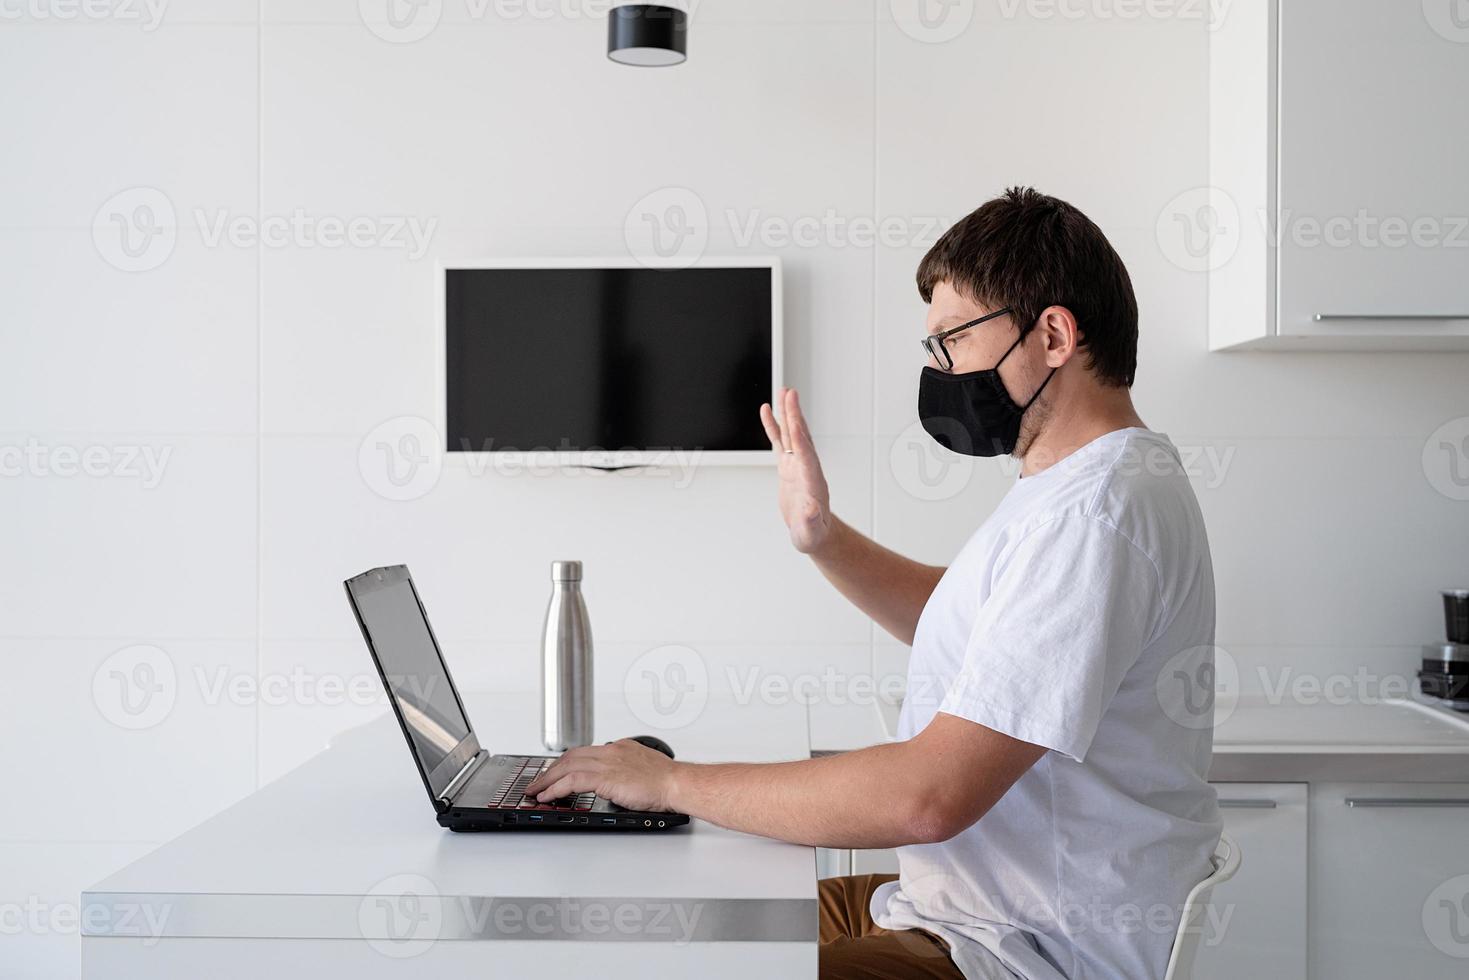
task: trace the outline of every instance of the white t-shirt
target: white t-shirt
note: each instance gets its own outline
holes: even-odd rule
[[[879,887],[870,906],[876,922],[889,929],[923,928],[947,940],[956,965],[970,978],[992,975],[995,957],[1025,980],[1146,980],[1163,976],[1185,896],[1206,875],[1221,828],[1215,794],[1205,779],[1212,753],[1212,702],[1196,685],[1212,677],[1215,605],[1211,560],[1200,510],[1173,444],[1161,434],[1131,427],[1109,433],[1034,476],[1020,479],[960,552],[926,604],[917,626],[898,736],[911,739],[941,711],[1049,749],[981,820],[945,843],[899,848],[900,881]]]

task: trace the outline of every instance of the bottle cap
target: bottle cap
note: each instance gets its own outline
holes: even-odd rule
[[[582,577],[582,562],[578,560],[558,560],[551,563],[551,576],[553,581],[580,581]]]

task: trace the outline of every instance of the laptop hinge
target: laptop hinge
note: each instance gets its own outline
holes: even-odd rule
[[[446,809],[450,806],[453,798],[483,760],[488,757],[487,752],[482,749],[465,764],[452,780],[446,786],[438,799],[439,804]]]

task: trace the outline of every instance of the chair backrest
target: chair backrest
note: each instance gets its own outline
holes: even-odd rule
[[[1238,846],[1229,836],[1222,834],[1212,857],[1213,872],[1191,890],[1185,900],[1164,980],[1190,980],[1195,956],[1203,930],[1202,922],[1209,906],[1211,894],[1215,886],[1233,877],[1241,864],[1241,852]]]

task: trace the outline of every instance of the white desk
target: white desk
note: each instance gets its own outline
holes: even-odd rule
[[[816,976],[817,913],[814,851],[737,833],[697,821],[679,831],[657,834],[574,832],[456,834],[440,829],[395,720],[390,716],[341,736],[312,761],[83,893],[83,975],[101,978],[318,976],[397,977],[461,970],[476,978],[523,976],[534,970],[565,976],[567,965],[611,977],[698,976],[705,979]],[[796,759],[809,755],[805,708],[709,703],[694,724],[659,734],[690,761]],[[468,697],[468,709],[482,743],[493,752],[536,753],[538,706],[534,695]],[[604,698],[597,702],[599,739],[650,731],[623,705]]]

